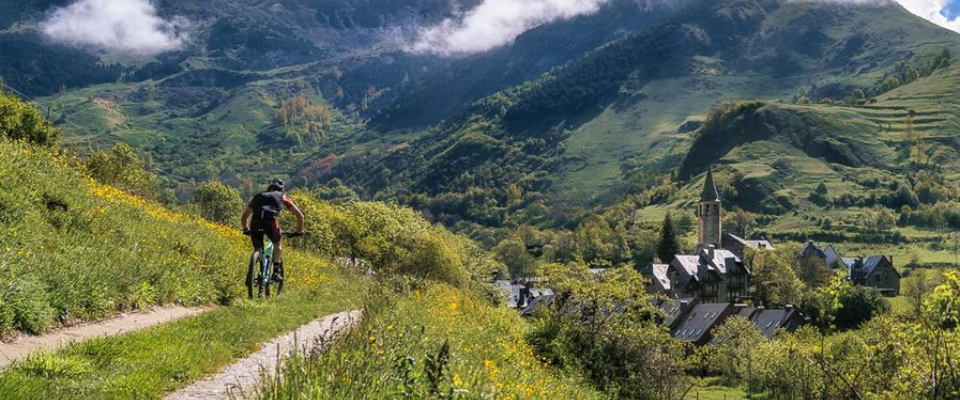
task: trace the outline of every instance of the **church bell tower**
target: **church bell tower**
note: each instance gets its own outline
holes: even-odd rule
[[[707,248],[713,246],[718,249],[721,248],[722,226],[722,215],[721,201],[715,183],[711,166],[708,170],[698,206],[697,214],[698,216],[698,250]]]

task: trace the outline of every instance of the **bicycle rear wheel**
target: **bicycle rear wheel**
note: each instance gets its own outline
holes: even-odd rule
[[[276,296],[279,297],[282,292],[284,285],[285,278],[284,274],[284,270],[282,266],[277,267],[275,264],[274,268],[276,268],[276,273],[279,278],[277,282]]]

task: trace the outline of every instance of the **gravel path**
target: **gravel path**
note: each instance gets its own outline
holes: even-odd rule
[[[9,343],[0,343],[0,370],[4,369],[17,360],[23,358],[36,351],[56,349],[72,342],[79,342],[95,338],[118,335],[187,317],[199,314],[207,310],[202,308],[187,308],[176,306],[170,307],[157,308],[147,312],[124,314],[99,322],[80,325],[63,329],[47,334],[39,336],[32,336],[22,335]]]
[[[243,398],[255,392],[262,376],[274,378],[281,357],[285,357],[294,351],[294,346],[298,346],[301,352],[313,351],[317,346],[334,339],[337,335],[354,326],[359,322],[362,311],[350,311],[331,315],[303,326],[297,330],[279,337],[263,345],[260,351],[228,367],[220,373],[206,378],[167,396],[165,400],[197,400]]]

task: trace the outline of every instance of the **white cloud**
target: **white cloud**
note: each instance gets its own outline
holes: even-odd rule
[[[480,4],[457,18],[448,19],[436,26],[422,30],[414,43],[408,47],[409,51],[420,53],[431,53],[447,55],[464,54],[480,52],[507,44],[526,31],[544,24],[595,12],[610,0],[485,0]]]
[[[154,5],[148,0],[78,0],[73,4],[53,10],[42,24],[42,29],[47,36],[54,40],[71,44],[96,47],[111,52],[144,55],[151,55],[181,48],[184,44],[187,22],[184,18],[163,19],[158,16]]]
[[[897,0],[902,6],[911,12],[932,22],[942,27],[955,31],[960,32],[960,19],[949,19],[942,13],[953,0]]]
[[[960,18],[949,19],[943,13],[951,3],[959,0],[796,0],[799,1],[811,1],[830,2],[852,4],[889,4],[894,1],[899,4],[912,13],[927,20],[947,29],[960,32]]]

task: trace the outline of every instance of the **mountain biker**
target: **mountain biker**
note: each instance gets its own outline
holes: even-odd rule
[[[304,216],[300,209],[284,194],[285,186],[284,182],[278,179],[269,185],[267,190],[255,195],[246,208],[242,216],[242,224],[244,233],[250,235],[255,249],[264,249],[264,234],[274,243],[273,258],[275,267],[272,280],[279,282],[283,280],[282,237],[282,231],[279,224],[279,216],[284,206],[288,209],[297,217],[297,234],[303,234],[305,225]]]

